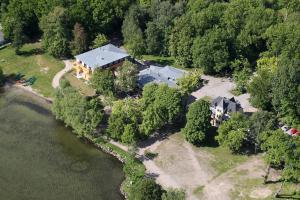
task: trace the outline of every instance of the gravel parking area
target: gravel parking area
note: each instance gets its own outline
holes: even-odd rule
[[[198,90],[192,93],[192,96],[198,100],[206,96],[208,96],[212,98],[212,99],[217,97],[220,96],[230,98],[234,96],[235,99],[239,101],[244,110],[244,112],[255,112],[258,110],[249,104],[251,103],[249,101],[250,96],[248,93],[237,96],[235,96],[230,92],[235,88],[235,83],[226,78],[218,78],[210,76],[203,75],[202,78],[205,82],[204,86]]]

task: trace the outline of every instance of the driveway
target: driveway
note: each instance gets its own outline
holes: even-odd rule
[[[244,110],[244,112],[255,112],[258,110],[252,106],[251,105],[249,101],[250,96],[248,93],[237,96],[234,96],[230,91],[234,89],[235,87],[235,83],[226,78],[220,78],[209,76],[204,75],[203,74],[202,79],[206,82],[204,86],[198,90],[192,93],[191,95],[198,100],[206,96],[208,96],[212,98],[213,99],[219,96],[230,98],[233,97],[240,102]]]
[[[63,61],[65,64],[65,68],[57,73],[54,77],[52,81],[52,87],[55,88],[59,87],[60,79],[68,72],[72,70],[73,66],[71,61],[69,60],[65,60]]]

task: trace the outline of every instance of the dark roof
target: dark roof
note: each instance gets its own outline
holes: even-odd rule
[[[241,108],[241,106],[239,102],[234,99],[234,97],[233,97],[229,99],[225,97],[220,97],[220,96],[214,99],[213,100],[211,104],[212,108],[213,106],[214,108],[218,106],[218,107],[222,107],[225,112],[238,112]]]

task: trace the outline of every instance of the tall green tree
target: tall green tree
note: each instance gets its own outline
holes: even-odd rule
[[[73,33],[74,39],[72,43],[73,51],[75,55],[84,52],[88,49],[88,46],[87,35],[84,28],[81,24],[77,23],[74,26]]]
[[[138,69],[137,65],[136,65],[129,61],[125,61],[122,66],[117,69],[116,72],[116,77],[115,84],[117,89],[124,92],[128,92],[133,91],[136,87],[137,81]]]
[[[130,53],[134,56],[141,56],[145,51],[145,45],[143,32],[141,28],[140,29],[139,19],[141,15],[141,13],[140,9],[136,6],[132,6],[130,9],[123,22],[122,29],[123,36],[124,38],[124,42]]]
[[[191,25],[190,18],[188,17],[183,17],[176,20],[173,28],[171,34],[169,44],[169,49],[170,55],[174,57],[175,59],[176,64],[182,67],[191,67],[192,65],[192,52],[191,47],[193,44],[194,30],[192,26]]]
[[[40,26],[43,32],[42,43],[43,48],[49,53],[54,56],[57,57],[63,57],[68,55],[70,51],[69,46],[69,41],[70,35],[69,30],[67,26],[67,20],[68,20],[67,16],[66,9],[65,9],[61,7],[55,7],[53,11],[52,11],[47,15],[43,16],[40,23]]]
[[[141,121],[141,108],[140,103],[133,99],[124,99],[126,100],[116,101],[114,104],[112,109],[112,113],[109,119],[108,125],[108,129],[107,130],[110,137],[114,139],[119,140],[123,142],[128,144],[132,144],[136,143],[139,138],[140,138],[138,130],[138,126]]]
[[[215,28],[210,31],[206,33],[203,37],[197,37],[194,42],[192,49],[193,53],[193,63],[195,67],[201,67],[205,74],[211,74],[223,72],[228,68],[230,55],[227,42],[228,38],[225,31],[219,28]]]
[[[210,120],[211,118],[211,114],[210,107],[209,103],[203,100],[200,100],[195,102],[190,105],[189,110],[186,116],[187,120],[187,122],[185,126],[182,130],[183,135],[184,134],[187,141],[193,144],[197,144],[202,143],[205,139],[209,129],[211,126]]]
[[[103,34],[98,34],[94,40],[93,43],[93,48],[97,48],[102,46],[108,43],[108,41],[107,37]]]
[[[98,69],[94,71],[91,79],[91,83],[92,87],[96,90],[97,93],[107,95],[115,92],[115,88],[113,72],[109,69]]]
[[[240,113],[234,113],[229,120],[226,121],[222,123],[218,129],[218,134],[216,137],[216,139],[221,146],[224,146],[230,149],[231,151],[236,153],[240,151],[245,143],[246,139],[247,139],[248,129],[248,124],[246,119],[244,115]]]
[[[142,132],[146,135],[150,135],[156,130],[160,128],[164,125],[172,123],[179,118],[182,112],[182,100],[180,92],[176,89],[170,88],[165,84],[155,86],[155,84],[151,84],[149,88],[145,91],[146,95],[143,94],[144,109],[143,116],[143,121],[141,127]],[[151,96],[148,92],[155,88],[156,86],[157,88]]]
[[[130,193],[129,198],[135,200],[161,200],[161,197],[163,193],[163,191],[160,185],[156,184],[154,180],[152,179],[147,178],[143,178],[138,182],[136,183],[135,187],[132,188],[132,192],[131,190]]]
[[[102,104],[97,99],[87,100],[82,96],[76,90],[71,87],[67,86],[56,91],[55,97],[52,106],[52,110],[55,115],[57,119],[64,121],[66,125],[72,127],[75,133],[79,136],[83,136],[91,134],[95,131],[97,127],[101,122],[103,118],[103,111],[102,113],[103,108]]]
[[[277,58],[273,57],[271,58],[261,58],[258,62],[258,67],[256,72],[253,76],[251,81],[250,81],[248,85],[247,90],[250,94],[250,102],[256,107],[260,108],[264,110],[272,110],[272,101],[271,103],[272,95],[272,84],[274,76],[275,70],[277,70]]]

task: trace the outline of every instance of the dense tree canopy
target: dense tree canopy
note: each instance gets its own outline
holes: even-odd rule
[[[219,144],[228,148],[233,152],[239,152],[243,146],[247,137],[247,132],[248,126],[246,118],[243,114],[239,113],[234,113],[228,121],[223,122],[220,126],[218,130],[218,136],[217,134],[216,139],[219,143]]]
[[[113,72],[109,69],[99,69],[95,70],[92,76],[91,83],[92,87],[96,90],[97,93],[107,95],[115,92],[115,88]]]
[[[159,85],[152,83],[154,84],[149,84],[144,87],[143,96],[143,109],[144,107],[143,116],[143,122],[141,126],[142,132],[146,135],[150,135],[156,130],[167,124],[171,124],[180,116],[183,109],[182,106],[182,100],[180,92],[178,90],[171,88],[164,84]]]
[[[94,99],[88,100],[84,97],[80,95],[78,91],[77,91],[71,87],[67,86],[67,87],[59,89],[56,92],[54,100],[52,107],[52,110],[55,115],[57,119],[63,120],[66,124],[68,126],[72,127],[77,135],[80,136],[88,135],[93,133],[97,127],[101,122],[103,118],[103,113],[102,111],[103,107],[101,103],[100,103],[98,99]]]
[[[186,117],[187,118],[187,122],[185,126],[182,130],[182,132],[185,136],[186,140],[194,144],[198,144],[204,141],[205,138],[208,133],[208,131],[211,126],[210,120],[211,118],[211,114],[210,107],[209,103],[203,100],[200,100],[195,102],[190,105],[189,110]]]
[[[132,191],[130,192],[130,196],[129,198],[133,200],[161,200],[161,197],[163,193],[163,191],[160,185],[156,184],[154,180],[152,179],[146,178],[144,178],[137,182],[133,188],[132,186]]]
[[[108,132],[111,138],[118,140],[120,140],[125,143],[129,144],[133,144],[134,143],[140,138],[138,128],[139,123],[140,124],[142,115],[141,111],[141,107],[138,101],[137,101],[133,99],[127,99],[115,102],[113,106],[111,115],[109,119],[108,126]]]
[[[67,25],[67,16],[66,11],[64,8],[60,7],[55,7],[54,10],[49,13],[49,14],[42,17],[40,25],[43,32],[42,45],[45,50],[55,57],[62,57],[66,56],[70,53],[69,44],[70,33],[68,32]]]
[[[132,63],[133,62],[125,61],[122,66],[117,69],[116,72],[116,78],[115,83],[116,87],[119,91],[128,92],[135,90],[137,83],[138,68],[137,65]]]

